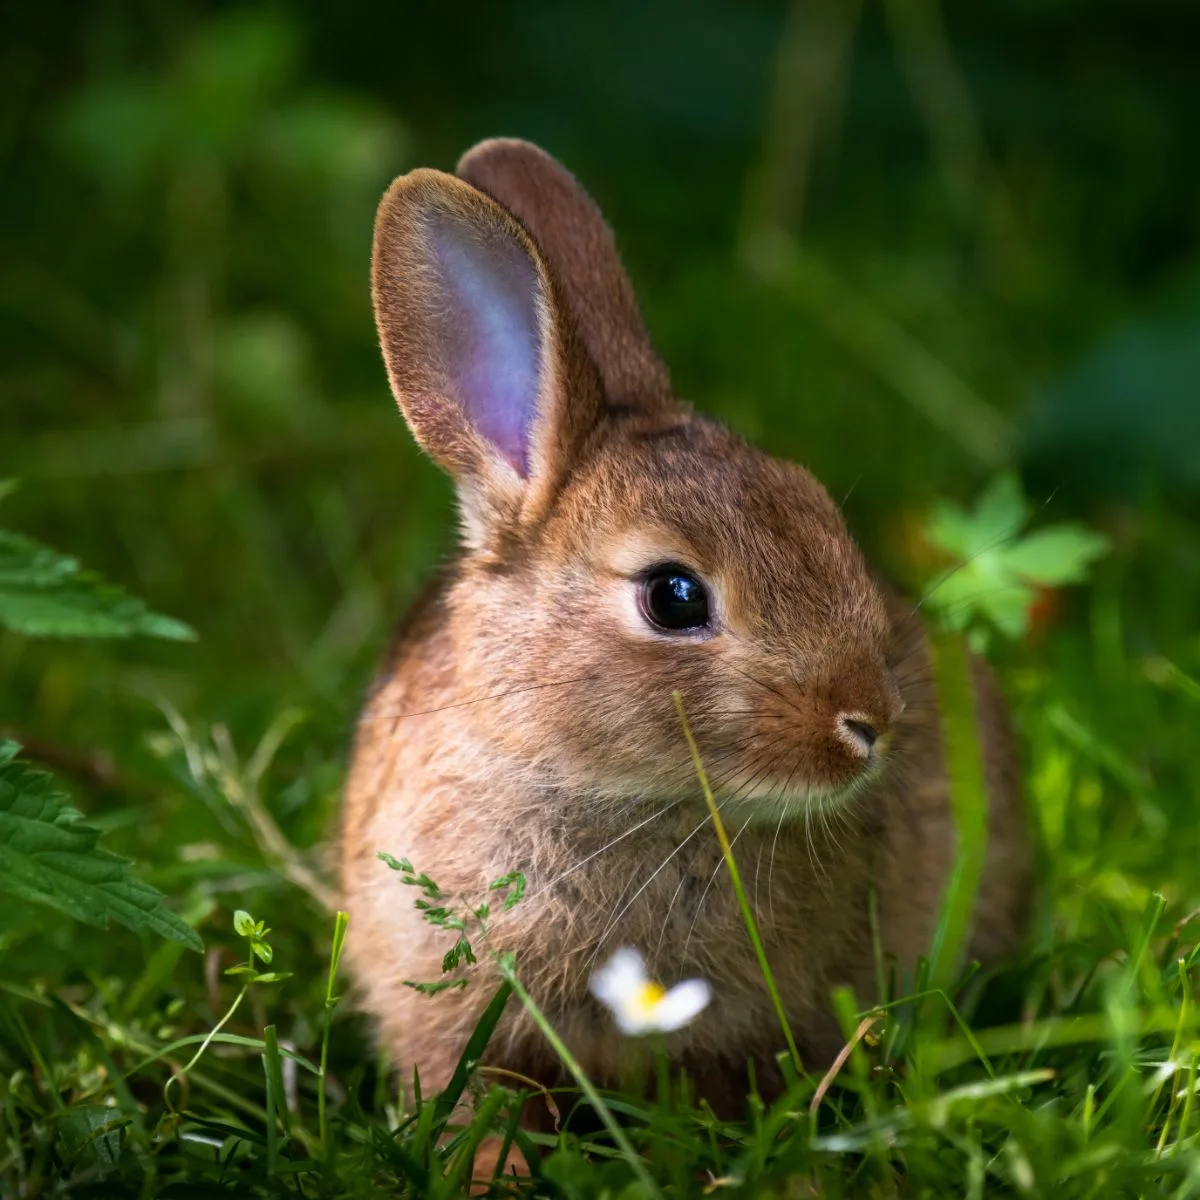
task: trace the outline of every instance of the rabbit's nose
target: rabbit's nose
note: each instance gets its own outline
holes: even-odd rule
[[[889,734],[904,708],[904,703],[889,678],[872,700],[862,707],[846,708],[837,713],[834,723],[835,736],[854,757],[870,761],[884,752]]]
[[[836,722],[839,735],[849,746],[853,752],[865,758],[870,757],[880,736],[880,730],[870,721],[857,714],[841,714]]]

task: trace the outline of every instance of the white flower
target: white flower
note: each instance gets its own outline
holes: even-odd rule
[[[668,989],[648,977],[643,959],[637,950],[628,947],[617,950],[609,962],[592,975],[589,988],[595,996],[611,1009],[620,1031],[630,1035],[673,1032],[691,1022],[707,1005],[711,998],[711,987],[706,981],[698,979],[684,981]]]

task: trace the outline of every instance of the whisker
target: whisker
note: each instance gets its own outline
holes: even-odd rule
[[[771,923],[775,923],[773,884],[773,874],[777,847],[780,835],[788,809],[786,805],[781,805],[780,813],[772,841],[768,874],[768,900]]]
[[[779,720],[791,719],[788,714],[773,713],[752,709],[704,709],[698,715],[703,717],[720,716],[740,716]]]
[[[682,955],[686,957],[690,941],[700,917],[703,905],[708,893],[722,868],[727,865],[723,855],[718,861],[697,903],[695,914],[682,948]],[[730,842],[730,853],[741,835],[750,824],[752,817],[748,816]]]
[[[753,683],[774,695],[795,711],[802,712],[791,699],[778,689],[756,677],[746,672],[732,663],[726,663],[725,665]]]
[[[433,715],[491,701],[497,701],[516,696],[553,688],[568,686],[596,678],[598,674],[594,673],[571,679],[552,682],[544,682],[472,699],[456,701],[429,709],[398,713],[393,711],[372,712],[361,719],[363,722],[390,719],[395,723],[416,717]]]
[[[431,715],[493,701],[498,701],[543,690],[570,686],[602,678],[610,678],[616,680],[639,676],[643,673],[633,668],[617,671],[592,671],[582,675],[554,681],[542,681],[524,684],[511,689],[473,698],[455,701],[428,709],[409,712],[397,712],[391,707],[382,708],[378,711],[372,710],[361,720],[370,721],[389,719],[399,721],[415,717]]]
[[[655,947],[652,966],[656,968],[660,955],[663,942],[667,931],[670,915],[677,900],[686,882],[687,876],[682,876],[669,902],[661,923],[660,935]]]
[[[862,472],[860,473],[850,486],[839,505],[839,508],[843,508],[854,492],[863,478]]]
[[[665,807],[657,810],[648,817],[623,832],[600,848],[593,852],[541,887],[530,893],[528,898],[532,899],[555,887],[572,874],[586,865],[600,855],[658,818],[671,811],[681,802],[677,799],[671,802]]]
[[[756,859],[756,863],[754,881],[754,893],[753,908],[756,914],[761,911],[759,901],[759,887],[764,844],[760,839]]]
[[[608,923],[598,939],[588,963],[589,970],[603,948],[609,936],[629,909],[688,842],[710,821],[710,815],[706,812],[704,816],[694,828],[675,848],[660,865],[642,884],[629,900]]]
[[[812,806],[806,803],[804,811],[804,821],[806,845],[810,864],[817,875],[825,881],[827,886],[829,882],[829,876],[817,854],[812,834],[812,822],[813,810]]]

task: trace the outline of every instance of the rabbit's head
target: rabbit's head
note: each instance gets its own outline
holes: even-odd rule
[[[678,691],[718,794],[748,817],[776,818],[845,797],[887,762],[889,735],[904,704],[893,673],[894,636],[882,596],[828,492],[800,466],[768,457],[679,402],[647,336],[610,232],[592,201],[558,163],[528,143],[492,140],[468,153],[455,176],[420,169],[395,181],[378,209],[373,262],[374,306],[391,387],[418,442],[457,482],[464,544],[446,600],[448,660],[466,717],[528,780],[531,799],[554,804],[653,802],[697,794],[694,770],[673,699]]]

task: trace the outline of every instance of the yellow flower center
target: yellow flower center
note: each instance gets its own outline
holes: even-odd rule
[[[640,1016],[646,1017],[652,1014],[666,994],[666,990],[661,984],[654,982],[647,982],[639,988],[633,1000],[633,1007]]]

